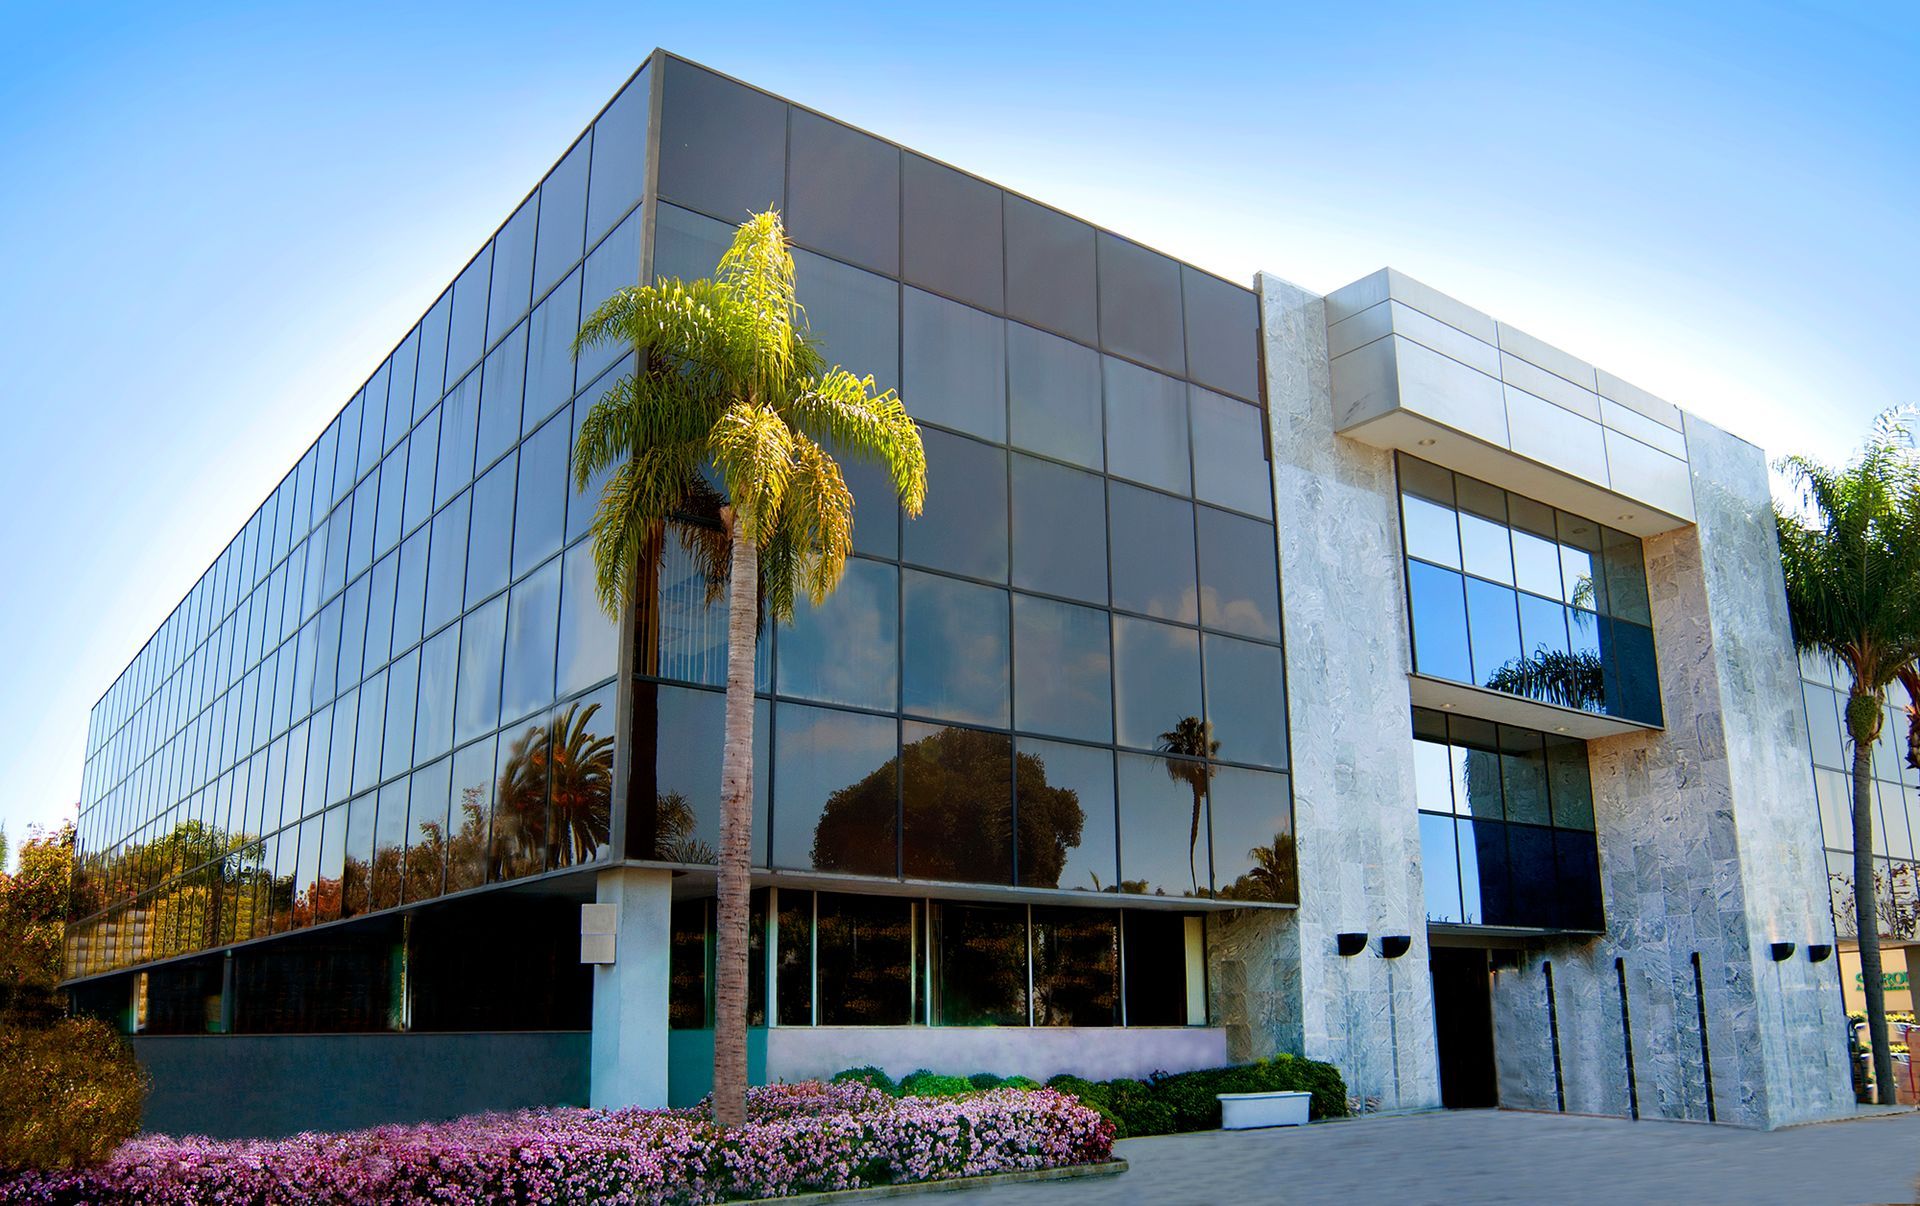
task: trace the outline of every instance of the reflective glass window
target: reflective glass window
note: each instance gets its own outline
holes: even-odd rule
[[[639,202],[644,183],[647,149],[650,100],[647,72],[639,72],[597,118],[592,129],[592,156],[587,209],[587,238],[591,242]]]
[[[549,422],[523,442],[519,455],[518,484],[513,524],[512,564],[514,577],[519,577],[559,549],[563,537],[567,499],[570,426],[563,416]]]
[[[1608,608],[1605,592],[1605,582],[1600,563],[1600,525],[1562,512],[1556,512],[1556,527],[1560,548],[1564,601],[1572,606],[1607,614]]]
[[[905,526],[903,534],[903,558],[909,562],[985,579],[1004,581],[1007,575],[1007,472],[1005,451],[969,439],[929,430],[922,433],[927,463],[927,496],[922,516]]]
[[[358,682],[362,676],[368,593],[368,578],[362,577],[349,586],[342,598],[343,611],[338,679],[340,686],[345,687]]]
[[[580,280],[576,273],[570,276],[533,310],[527,340],[523,428],[537,423],[565,404],[573,396],[574,364],[571,343],[579,327]]]
[[[1456,481],[1463,568],[1471,575],[1510,585],[1514,580],[1512,554],[1506,511],[1506,495],[1504,491],[1469,478],[1457,477]]]
[[[586,387],[572,409],[573,420],[572,437],[570,442],[567,539],[570,543],[588,533],[606,483],[612,478],[613,466],[604,467],[590,478],[584,490],[572,488],[573,458],[570,451],[577,448],[579,431],[593,408],[615,381],[633,371],[635,358],[631,353],[599,379]]]
[[[436,409],[428,414],[412,435],[407,448],[406,481],[401,525],[403,532],[411,532],[431,515],[434,501],[434,475],[438,454],[440,411]]]
[[[1016,454],[1012,461],[1012,578],[1014,585],[1038,591],[1105,604],[1108,595],[1106,517],[1103,481],[1099,476]]]
[[[657,188],[662,197],[734,223],[744,221],[749,213],[783,205],[787,116],[786,106],[777,99],[678,60],[666,61]]]
[[[1507,827],[1501,822],[1458,818],[1456,822],[1456,840],[1460,869],[1463,922],[1472,925],[1501,925],[1511,923],[1510,890],[1506,842]]]
[[[1501,751],[1501,770],[1506,820],[1533,825],[1546,825],[1550,819],[1548,792],[1548,771],[1542,733],[1501,724],[1497,733]]]
[[[1029,1019],[1028,997],[1029,957],[1026,907],[1014,905],[968,904],[946,901],[933,904],[933,939],[936,951],[932,1020],[941,1025],[974,1025],[1025,1026]]]
[[[877,391],[900,388],[900,286],[894,281],[803,250],[796,250],[796,296],[804,311],[809,333],[829,365],[837,365],[858,376],[873,376]],[[919,415],[918,403],[908,402]]]
[[[1526,667],[1519,663],[1521,649],[1515,593],[1506,588],[1468,576],[1465,581],[1469,638],[1475,683],[1518,694],[1533,695],[1536,687]]]
[[[1444,469],[1403,456],[1399,461],[1403,531],[1407,556],[1458,569],[1461,559],[1458,522],[1454,510],[1453,475]]]
[[[945,720],[1005,727],[1009,720],[1009,627],[1007,591],[909,570],[903,573],[904,663],[902,702],[904,711]]]
[[[441,422],[434,494],[437,505],[442,504],[470,483],[473,477],[475,444],[479,414],[480,373],[469,374],[448,396],[441,406]]]
[[[505,586],[509,577],[509,558],[513,529],[514,499],[517,468],[515,455],[510,454],[475,483],[472,493],[473,505],[469,534],[465,598],[469,607]]]
[[[1220,759],[1278,767],[1286,765],[1287,738],[1283,667],[1279,648],[1208,634],[1204,638],[1206,715]]]
[[[398,556],[390,554],[373,567],[366,580],[369,586],[363,674],[386,663],[390,655],[397,580]]]
[[[458,615],[462,609],[468,536],[470,496],[463,495],[434,518],[431,528],[424,613],[426,631],[431,632]]]
[[[501,711],[504,720],[513,721],[549,704],[554,697],[554,674],[560,582],[560,565],[556,560],[514,586],[509,597]]]
[[[1006,307],[1010,315],[1089,343],[1096,342],[1098,333],[1094,230],[1086,224],[1017,196],[1006,195],[1004,206],[1006,253]]]
[[[481,401],[475,452],[477,469],[490,465],[520,437],[527,336],[526,325],[522,324],[487,357],[482,374]]]
[[[1191,482],[1186,386],[1176,380],[1108,356],[1103,359],[1107,469],[1116,475],[1183,495],[1190,492]]]
[[[1198,382],[1249,400],[1257,398],[1259,316],[1256,296],[1249,290],[1183,265],[1181,269],[1188,374]]]
[[[548,862],[555,866],[578,864],[609,856],[615,710],[613,685],[608,686],[556,708],[550,715],[547,739],[552,827]],[[756,711],[755,761],[766,756],[765,706]],[[756,825],[764,826],[764,788],[756,782]]]
[[[641,213],[637,211],[623,221],[586,258],[583,273],[581,308],[583,321],[619,289],[637,284],[639,280]],[[616,341],[581,350],[577,366],[578,380],[591,380],[626,351],[627,347]]]
[[[539,873],[547,868],[550,840],[549,785],[550,764],[544,756],[545,727],[537,717],[503,730],[499,737],[488,871],[489,880],[506,880]]]
[[[1101,346],[1105,349],[1174,373],[1182,373],[1186,366],[1180,273],[1178,264],[1170,258],[1102,231],[1097,236]]]
[[[1026,886],[1092,891],[1113,891],[1117,880],[1117,841],[1113,754],[1107,749],[1022,737],[1017,740],[1015,784],[1019,831],[1017,845],[1019,883]]]
[[[1205,626],[1257,638],[1277,641],[1281,636],[1278,591],[1277,538],[1272,526],[1204,506],[1196,507],[1197,542],[1200,584],[1199,620]]]
[[[1516,585],[1522,590],[1556,600],[1562,599],[1560,559],[1551,508],[1521,497],[1508,495],[1508,504],[1514,560]]]
[[[618,631],[600,604],[595,593],[596,572],[590,546],[583,544],[570,549],[564,558],[557,644],[557,694],[566,697],[615,673],[618,655]]]
[[[1001,194],[993,185],[907,152],[902,168],[902,275],[905,280],[979,307],[1000,311],[1004,302]]]
[[[713,277],[721,258],[730,246],[735,230],[728,224],[683,208],[662,203],[659,207],[655,234],[653,267],[656,280],[673,279],[691,281]],[[805,279],[806,271],[800,258],[803,253],[796,248],[796,284]],[[813,256],[811,261],[823,264],[838,264],[823,257]],[[807,316],[810,323],[814,316],[809,306]]]
[[[408,817],[408,781],[401,779],[384,785],[378,793],[372,833],[369,874],[370,882],[370,909],[392,908],[401,903],[403,865]]]
[[[1192,426],[1195,495],[1201,500],[1271,519],[1273,488],[1271,467],[1265,455],[1266,439],[1258,407],[1195,387],[1189,393]]]
[[[1602,559],[1610,609],[1615,617],[1650,626],[1652,622],[1645,573],[1645,565],[1641,542],[1633,536],[1609,529],[1603,529]]]
[[[1245,901],[1296,903],[1299,895],[1288,780],[1283,774],[1226,766],[1211,767],[1208,795],[1215,895]]]
[[[791,115],[787,218],[794,240],[883,273],[896,274],[899,262],[900,152],[893,146],[808,111],[795,109]]]
[[[383,737],[385,732],[386,676],[382,673],[369,678],[360,693],[352,784],[354,791],[364,791],[379,782]]]
[[[904,873],[909,878],[958,882],[1012,884],[1013,880],[1013,832],[1011,738],[1005,734],[907,721],[902,728],[902,857]]]
[[[487,882],[491,851],[490,835],[496,783],[495,768],[496,738],[487,737],[457,751],[452,761],[451,815],[449,824],[455,827],[448,843],[445,890],[451,892],[477,887]]]
[[[1412,620],[1415,669],[1422,674],[1464,682],[1473,681],[1461,575],[1414,560],[1407,564],[1409,598]]]
[[[407,655],[395,663],[389,674],[380,774],[384,780],[411,768],[413,743],[416,727],[416,707],[419,672],[419,653],[415,652]]]
[[[897,722],[891,718],[784,703],[776,706],[773,773],[773,864],[778,867],[888,876],[896,874]]]
[[[1419,819],[1426,918],[1429,923],[1458,923],[1462,921],[1459,862],[1455,844],[1456,825],[1452,817],[1424,814]]]
[[[536,238],[533,294],[539,297],[581,258],[583,252],[585,202],[591,138],[584,135],[550,172],[541,185]]]
[[[1112,606],[1190,624],[1199,620],[1193,508],[1189,502],[1112,481],[1108,487],[1111,556]]]
[[[998,444],[1006,439],[1005,320],[917,289],[906,289],[902,312],[903,401],[916,419],[976,435]]]
[[[450,289],[439,297],[421,321],[419,329],[419,352],[414,384],[413,414],[416,419],[440,401],[446,382],[446,356],[452,296]]]
[[[848,561],[838,588],[818,607],[803,598],[797,602],[792,626],[780,630],[777,645],[779,691],[782,695],[889,711],[895,708],[898,696],[899,620],[898,570],[893,566],[855,558]]]
[[[447,373],[450,378],[457,378],[478,361],[484,348],[487,305],[493,247],[490,242],[463,270],[454,283],[447,357]]]
[[[855,552],[891,559],[899,557],[899,535],[900,513],[895,488],[888,473],[883,467],[855,459],[845,459],[841,463],[843,478],[854,500],[855,512],[852,545]]]
[[[1122,892],[1147,895],[1198,896],[1210,890],[1211,865],[1206,814],[1207,766],[1201,762],[1143,754],[1121,753],[1117,757],[1118,803]]]
[[[1015,657],[1014,704],[1015,727],[1021,730],[1102,742],[1112,741],[1112,698],[1108,616],[1102,611],[1016,593],[1013,597],[1013,645]]]
[[[1033,1024],[1043,1026],[1111,1026],[1119,1024],[1120,983],[1118,914],[1112,911],[1069,908],[1035,907],[1031,912],[1033,996]]]
[[[1104,467],[1100,357],[1093,350],[1028,326],[1010,322],[1006,340],[1010,441],[1016,446],[1095,469]]]
[[[527,312],[531,298],[533,259],[539,198],[537,191],[521,205],[496,234],[494,242],[494,259],[487,320],[487,341],[490,346]]]
[[[1119,744],[1142,749],[1157,748],[1182,731],[1183,724],[1197,724],[1202,716],[1198,632],[1153,622],[1118,616],[1113,618],[1117,737]]]
[[[500,597],[465,615],[461,626],[459,672],[455,709],[455,735],[457,740],[464,740],[494,727],[500,720],[500,678],[506,614],[506,598]]]
[[[1492,722],[1454,715],[1448,721],[1451,750],[1450,755],[1454,779],[1452,792],[1456,813],[1490,821],[1504,820],[1502,770],[1496,725]]]
[[[397,555],[397,575],[393,621],[393,649],[405,650],[418,642],[422,634],[427,578],[430,531],[423,529],[407,539],[402,545]]]
[[[1547,778],[1553,824],[1559,827],[1590,830],[1594,827],[1593,805],[1588,758],[1585,744],[1575,739],[1544,735]]]
[[[819,985],[819,1022],[823,1025],[902,1025],[912,1020],[914,924],[918,902],[896,898],[818,893],[816,930],[815,955]]]

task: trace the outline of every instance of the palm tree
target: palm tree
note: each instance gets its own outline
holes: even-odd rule
[[[718,519],[726,542],[728,644],[716,930],[715,1120],[728,1127],[745,1119],[747,951],[754,669],[760,610],[776,621],[790,620],[799,594],[821,603],[837,585],[850,550],[854,503],[834,456],[848,454],[885,467],[904,511],[917,516],[925,497],[925,455],[917,429],[893,391],[876,392],[872,378],[827,365],[811,342],[794,291],[794,261],[778,214],[769,210],[743,222],[711,281],[667,281],[621,290],[585,318],[574,348],[621,344],[635,348],[637,368],[602,395],[582,424],[576,455],[577,489],[610,468],[592,527],[599,599],[616,618],[632,603],[643,547],[655,542],[660,523],[685,513],[711,480],[725,495]]]
[[[1886,689],[1920,653],[1920,477],[1904,448],[1911,443],[1897,419],[1883,415],[1867,448],[1847,466],[1837,470],[1804,457],[1789,457],[1779,464],[1799,488],[1804,516],[1775,507],[1788,604],[1796,646],[1830,656],[1850,677],[1845,726],[1853,744],[1852,811],[1855,884],[1874,884],[1871,751],[1882,731]],[[1884,1003],[1876,892],[1854,892],[1855,919],[1878,1093],[1883,1104],[1893,1100],[1893,1073]]]
[[[1194,894],[1198,896],[1196,857],[1201,815],[1212,772],[1211,764],[1205,760],[1217,753],[1221,743],[1211,738],[1210,724],[1198,717],[1182,717],[1172,729],[1159,734],[1156,751],[1164,756],[1166,774],[1176,783],[1185,783],[1192,791],[1189,858],[1190,876]]]

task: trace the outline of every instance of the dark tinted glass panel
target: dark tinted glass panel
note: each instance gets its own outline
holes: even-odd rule
[[[1544,826],[1550,819],[1547,766],[1542,735],[1534,731],[1501,725],[1498,736],[1501,749],[1501,766],[1506,818],[1510,821]]]
[[[495,237],[494,262],[487,323],[487,342],[493,343],[527,312],[531,299],[533,257],[539,200],[537,193],[526,201],[502,227]]]
[[[584,544],[569,550],[564,560],[557,642],[557,694],[567,696],[614,674],[618,655],[618,634],[615,625],[600,606],[595,591],[596,572],[590,546]]]
[[[1192,389],[1190,395],[1196,497],[1203,500],[1270,519],[1272,514],[1272,482],[1270,465],[1265,456],[1265,436],[1258,408],[1206,390]]]
[[[1419,818],[1426,917],[1429,922],[1458,923],[1462,921],[1458,856],[1455,845],[1455,821],[1450,817],[1423,813]]]
[[[1554,857],[1552,830],[1543,827],[1521,824],[1507,825],[1509,865],[1509,903],[1508,923],[1533,927],[1546,927],[1554,924],[1556,908]]]
[[[1513,924],[1505,824],[1497,821],[1461,819],[1456,820],[1461,877],[1463,922],[1467,924],[1502,925]]]
[[[1455,780],[1453,790],[1456,812],[1478,818],[1498,821],[1504,817],[1502,798],[1502,778],[1496,725],[1490,722],[1455,715],[1449,722]]]
[[[1096,259],[1094,229],[1069,217],[1010,194],[1005,199],[1004,213],[1006,248],[1006,305],[1011,315],[1092,344],[1097,338]]]
[[[574,365],[571,342],[579,326],[580,281],[578,275],[569,277],[535,309],[529,326],[523,427],[536,423],[566,403],[573,395]]]
[[[777,933],[775,972],[776,1017],[781,1025],[811,1025],[813,1021],[814,982],[813,934],[814,892],[787,890],[779,893],[776,917]]]
[[[1465,682],[1473,681],[1467,639],[1464,593],[1460,575],[1419,562],[1409,561],[1407,568],[1416,671],[1423,674]]]
[[[653,265],[655,278],[690,281],[713,277],[720,260],[731,244],[735,228],[718,220],[676,206],[661,204],[657,217]],[[797,264],[797,277],[804,276]],[[807,318],[814,319],[810,308]]]
[[[804,309],[809,331],[829,365],[838,365],[859,376],[873,376],[877,390],[898,389],[900,384],[900,288],[894,281],[805,251],[796,251],[796,296]]]
[[[1007,323],[1007,356],[1010,440],[1016,446],[1100,470],[1104,464],[1100,356],[1090,349],[1024,325]]]
[[[1288,781],[1286,775],[1218,765],[1212,769],[1209,796],[1215,894],[1233,900],[1295,903],[1299,898]]]
[[[796,604],[794,622],[778,636],[778,689],[782,695],[889,711],[896,707],[898,675],[898,571],[895,567],[855,558],[849,561],[836,592],[817,608],[803,599]]]
[[[710,951],[708,935],[713,898],[675,900],[670,910],[668,1023],[674,1029],[699,1029],[710,1026],[708,980]]]
[[[1000,310],[1004,301],[1003,278],[1001,192],[994,186],[907,152],[903,164],[902,275],[908,281],[983,308]]]
[[[587,176],[591,150],[589,137],[582,137],[552,170],[541,186],[537,228],[533,294],[539,296],[572,267],[583,254],[584,217]]]
[[[1609,529],[1603,529],[1602,557],[1611,612],[1615,617],[1644,625],[1652,625],[1641,542],[1633,536]]]
[[[1188,1023],[1188,987],[1187,926],[1192,919],[1180,914],[1129,910],[1122,917],[1125,976],[1125,1020],[1129,1026],[1176,1026]]]
[[[1183,265],[1181,271],[1184,297],[1187,371],[1194,380],[1249,400],[1257,398],[1258,326],[1257,300],[1251,292]]]
[[[908,722],[903,725],[903,873],[910,878],[960,882],[1009,884],[1013,882],[1013,848],[1011,738],[1005,734]]]
[[[1605,581],[1600,559],[1600,525],[1563,512],[1556,512],[1556,530],[1560,546],[1563,598],[1570,605],[1607,614],[1609,610],[1605,590]]]
[[[636,670],[643,675],[721,686],[725,683],[727,603],[723,592],[715,591],[703,568],[702,542],[713,540],[712,530],[693,525],[675,525],[643,564]]]
[[[719,837],[720,779],[718,774],[724,735],[725,697],[722,693],[643,684],[638,687],[636,734],[645,742],[647,733],[658,734],[651,746],[636,753],[629,853],[634,857],[693,864],[716,863]]]
[[[904,643],[905,661],[901,700],[905,711],[947,720],[1001,726],[1008,724],[1009,668],[1007,591],[907,570],[903,583]]]
[[[1609,710],[1630,719],[1649,724],[1661,724],[1662,708],[1656,670],[1654,640],[1650,629],[1621,620],[1610,622],[1613,646],[1612,662],[1619,681],[1617,701]],[[1609,692],[1610,703],[1617,698]]]
[[[1199,618],[1194,556],[1193,509],[1189,502],[1115,482],[1108,485],[1113,606],[1191,624]]]
[[[1116,885],[1117,851],[1113,756],[1107,749],[1022,738],[1017,743],[1016,782],[1019,882],[1026,886],[1112,892]]]
[[[506,721],[516,720],[550,703],[554,697],[553,682],[561,567],[556,560],[514,587],[509,597],[501,715]]]
[[[888,876],[896,874],[897,763],[896,758],[897,722],[893,719],[792,704],[779,704],[776,710],[774,778],[773,862],[775,866]]]
[[[666,62],[657,189],[662,197],[733,223],[744,221],[749,213],[783,205],[787,109],[780,101],[671,58]]]
[[[1084,909],[1035,907],[1031,915],[1033,975],[1033,1021],[1035,1025],[1078,1026],[1110,1026],[1120,1024],[1119,920],[1116,912]]]
[[[1200,583],[1200,620],[1205,626],[1257,638],[1277,640],[1281,637],[1278,593],[1277,541],[1274,529],[1269,525],[1202,506],[1196,508]]]
[[[1123,890],[1189,895],[1208,886],[1209,862],[1205,800],[1207,773],[1203,764],[1186,760],[1124,754],[1120,756],[1120,801]],[[1277,815],[1285,817],[1284,805]]]
[[[1515,595],[1507,588],[1469,577],[1465,581],[1469,635],[1475,683],[1519,694],[1534,695],[1532,676],[1519,664],[1520,640]]]
[[[445,383],[445,364],[451,303],[451,289],[440,297],[421,321],[418,363],[415,376],[413,412],[416,418],[437,403],[442,395]],[[317,475],[318,480],[325,480],[323,475]]]
[[[898,558],[900,512],[895,488],[888,473],[883,467],[857,460],[845,459],[840,463],[843,477],[854,500],[855,518],[852,541],[855,552],[893,559]]]
[[[786,217],[794,240],[880,272],[897,273],[899,258],[900,151],[884,142],[802,109],[791,115],[789,190]]]
[[[1108,616],[1101,611],[1015,593],[1013,598],[1015,669],[1014,726],[1021,730],[1102,742],[1112,741],[1112,706]]]
[[[499,719],[501,665],[506,615],[506,598],[500,597],[468,614],[462,622],[459,674],[455,711],[455,739],[463,740],[494,727]]]
[[[487,357],[482,374],[481,404],[476,445],[476,466],[482,468],[492,463],[518,439],[521,433],[521,414],[525,371],[526,329],[524,324]]]
[[[565,416],[549,422],[524,442],[519,453],[518,484],[513,526],[512,562],[514,576],[520,576],[558,550],[563,536],[569,483],[567,479],[570,427]]]
[[[997,443],[1006,441],[1004,320],[914,288],[905,290],[902,315],[903,378],[902,397],[910,413],[918,419],[972,434]]]
[[[473,509],[470,524],[465,598],[469,606],[505,586],[509,576],[509,557],[512,538],[515,480],[517,471],[516,458],[510,454],[482,477],[473,488]]]
[[[1551,690],[1557,690],[1568,705],[1588,710],[1620,713],[1622,695],[1616,667],[1608,658],[1611,637],[1605,634],[1609,623],[1591,612],[1573,608],[1562,608],[1569,637],[1570,655],[1563,672],[1544,676],[1543,683]]]
[[[1025,906],[961,904],[943,901],[933,906],[934,941],[938,954],[935,979],[934,1021],[943,1025],[1025,1025],[1028,1021],[1028,942]]]
[[[1190,476],[1186,387],[1178,381],[1107,356],[1103,361],[1108,472],[1179,494],[1190,493]]]
[[[1101,231],[1097,236],[1101,345],[1105,349],[1177,374],[1185,370],[1185,359],[1180,272],[1176,261]]]
[[[1569,929],[1599,931],[1605,928],[1596,838],[1590,833],[1559,830],[1553,833],[1555,853],[1556,891],[1550,924]]]
[[[1117,737],[1119,744],[1142,749],[1159,748],[1187,722],[1197,722],[1202,715],[1198,632],[1157,623],[1117,616],[1113,619]]]
[[[644,183],[650,100],[647,72],[641,71],[595,121],[592,133],[592,158],[587,209],[587,238],[590,243],[639,202]]]
[[[1584,743],[1573,739],[1550,736],[1545,737],[1547,769],[1553,822],[1556,826],[1590,830],[1594,825],[1591,785],[1587,752]]]
[[[478,361],[484,348],[488,290],[493,248],[490,243],[461,273],[454,284],[447,357],[448,378],[457,378]]]
[[[1207,717],[1220,759],[1278,767],[1286,765],[1287,739],[1283,670],[1280,650],[1274,646],[1257,645],[1208,633],[1204,639]]]
[[[927,462],[927,497],[923,514],[904,528],[903,556],[906,561],[976,577],[1004,581],[1007,574],[1007,472],[1005,451],[978,442],[934,431],[922,432]]]
[[[917,902],[901,899],[819,893],[818,901],[816,951],[820,1025],[901,1025],[911,1021],[913,925]]]
[[[1103,604],[1107,602],[1106,519],[1103,482],[1099,476],[1015,454],[1012,465],[1012,575],[1014,586]]]

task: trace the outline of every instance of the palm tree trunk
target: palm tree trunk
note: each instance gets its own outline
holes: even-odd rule
[[[753,754],[754,682],[758,609],[758,561],[756,544],[744,535],[747,526],[738,515],[731,515],[727,681],[726,685],[716,931],[716,972],[713,1095],[714,1120],[725,1128],[744,1125],[748,1073],[746,1033]]]
[[[1197,843],[1204,793],[1200,787],[1195,786],[1193,790],[1193,804],[1190,829],[1190,839],[1189,856],[1190,878],[1194,894],[1198,896],[1197,873]]]
[[[1871,750],[1879,734],[1881,714],[1878,701],[1869,695],[1852,694],[1847,711],[1848,728],[1854,744],[1852,776],[1853,806],[1854,884],[1856,926],[1877,1097],[1880,1104],[1893,1104],[1896,1099],[1889,1035],[1885,1011],[1877,906],[1871,801]]]

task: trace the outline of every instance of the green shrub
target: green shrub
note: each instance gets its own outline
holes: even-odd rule
[[[148,1080],[124,1040],[110,1027],[94,1018],[65,1019],[47,1027],[0,1029],[0,1169],[52,1169],[99,1163],[137,1132]]]
[[[1310,1091],[1309,1114],[1315,1119],[1345,1116],[1348,1111],[1345,1086],[1337,1070],[1330,1065],[1283,1054],[1268,1060],[1175,1074],[1160,1074],[1147,1081],[1121,1079],[1096,1083],[1065,1074],[1048,1080],[1048,1086],[1073,1095],[1114,1122],[1119,1137],[1172,1133],[1218,1128],[1221,1122],[1217,1094],[1241,1092]]]
[[[1027,1077],[1019,1075],[1012,1075],[1001,1080],[998,1087],[1007,1088],[1015,1088],[1025,1090],[1035,1090],[1043,1087],[1039,1082]]]
[[[832,1083],[855,1082],[862,1083],[896,1097],[902,1095],[899,1085],[890,1078],[883,1069],[873,1066],[862,1066],[844,1070],[831,1077]]]
[[[968,1082],[974,1089],[983,1090],[989,1090],[1001,1087],[1004,1083],[1002,1078],[992,1073],[984,1072],[978,1072],[966,1078]]]
[[[899,1082],[899,1088],[902,1095],[930,1097],[957,1096],[974,1091],[975,1086],[966,1079],[958,1076],[936,1074],[928,1070],[922,1069],[910,1073]]]

